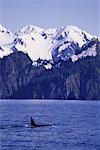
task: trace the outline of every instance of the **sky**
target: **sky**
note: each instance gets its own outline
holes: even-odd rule
[[[26,25],[33,25],[44,28],[44,29],[53,28],[58,28],[67,25],[73,25],[77,26],[82,29],[94,35],[99,36],[100,36],[100,0],[0,0],[0,24],[9,29],[13,32],[16,32],[21,28]]]

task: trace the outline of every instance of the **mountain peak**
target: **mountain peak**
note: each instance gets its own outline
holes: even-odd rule
[[[87,42],[87,41],[92,39],[93,37],[93,36],[83,30],[80,29],[80,28],[73,25],[68,25],[66,26],[61,29],[62,30],[61,33],[62,31],[62,36],[66,36],[68,41],[74,41],[74,42],[79,44],[80,47]]]
[[[11,35],[12,35],[12,32],[6,28],[4,27],[0,24],[0,33],[3,33],[1,34],[5,33]]]
[[[4,46],[5,44],[9,44],[13,42],[14,38],[14,37],[13,33],[4,27],[0,24],[0,46]]]
[[[40,33],[44,31],[45,30],[41,28],[33,25],[27,25],[23,27],[19,30],[19,33],[24,34],[29,34],[33,32],[35,32]]]
[[[8,29],[4,28],[0,23],[0,31],[6,31]]]

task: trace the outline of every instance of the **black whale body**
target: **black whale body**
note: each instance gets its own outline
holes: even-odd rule
[[[38,125],[36,124],[32,117],[30,117],[31,119],[31,126],[32,128],[39,127],[52,126],[48,124],[44,124]]]

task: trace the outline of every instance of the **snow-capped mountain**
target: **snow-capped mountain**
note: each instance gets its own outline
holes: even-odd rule
[[[44,59],[48,60],[53,59],[55,63],[61,59],[64,60],[71,58],[73,62],[79,60],[77,59],[82,58],[88,56],[96,56],[96,43],[97,39],[93,36],[86,32],[82,30],[75,26],[69,26],[62,27],[58,29],[48,29],[46,30],[35,26],[29,25],[26,26],[21,29],[16,33],[14,34],[5,28],[0,25],[0,55],[1,59],[2,57],[10,54],[16,51],[21,51],[28,54],[33,61],[35,61],[39,59]],[[91,46],[87,46],[92,42],[93,44]],[[93,42],[94,40],[94,44]]]
[[[0,26],[0,58],[2,58],[4,56],[8,55],[13,52],[11,49],[13,41],[14,41],[14,35],[11,33],[13,32],[11,32],[5,28],[1,25]]]
[[[92,50],[90,50],[93,45],[94,44],[96,44],[95,41],[97,41],[97,38],[84,31],[83,31],[77,27],[73,26],[68,26],[63,28],[55,35],[54,39],[56,44],[55,45],[52,49],[52,56],[55,61],[64,60],[66,61],[67,59],[71,58],[73,62],[79,59],[80,58],[82,58],[82,56],[80,57],[81,56],[76,56],[76,51],[78,51],[80,52],[80,49],[82,53],[82,50],[86,50],[85,54],[85,58],[87,56],[92,56],[92,53],[94,57],[96,55],[94,54],[96,50],[94,48],[94,52],[93,49],[91,55],[90,52]],[[93,44],[92,43],[92,45],[88,47],[88,44],[92,42]],[[85,53],[80,54],[82,55]],[[95,42],[93,43],[93,40]],[[96,48],[95,46],[97,45],[93,46]]]
[[[16,37],[15,46],[14,44],[15,48],[15,49],[25,52],[29,53],[28,54],[32,59],[33,60],[37,60],[38,58],[45,59],[51,59],[52,57],[50,51],[51,48],[53,44],[52,41],[53,41],[52,36],[53,35],[51,31],[50,32],[46,31],[41,28],[40,28],[33,26],[29,25],[31,26],[26,26],[20,30],[16,34],[17,36]]]

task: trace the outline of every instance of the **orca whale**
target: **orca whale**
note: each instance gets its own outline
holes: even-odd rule
[[[36,124],[32,117],[30,117],[31,121],[31,126],[32,128],[39,127],[52,126],[48,124],[44,124],[38,125]]]

